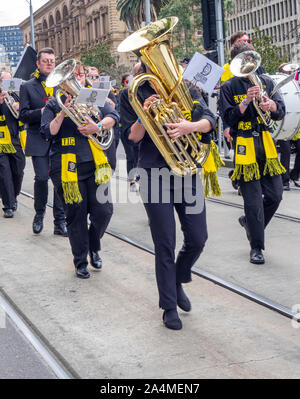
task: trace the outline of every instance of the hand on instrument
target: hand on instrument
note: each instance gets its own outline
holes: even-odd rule
[[[273,101],[268,97],[264,95],[262,97],[263,101],[259,103],[259,105],[263,112],[270,111],[272,106]]]
[[[259,86],[253,86],[248,88],[247,95],[245,100],[248,104],[249,103],[259,94],[260,90]]]
[[[149,107],[153,101],[159,98],[159,95],[155,94],[156,95],[153,95],[148,98],[144,101],[143,107],[144,111],[147,111]]]
[[[15,111],[19,111],[20,105],[18,102],[14,102],[12,106]]]
[[[231,137],[230,133],[230,129],[229,127],[225,129],[224,132],[224,136],[229,144],[230,143],[233,141],[232,135]]]
[[[3,104],[5,100],[5,98],[7,94],[7,92],[6,91],[2,91],[0,94],[0,104]]]
[[[89,136],[92,134],[96,133],[99,129],[98,125],[90,118],[88,117],[85,118],[88,120],[88,124],[84,126],[80,127],[78,127],[79,132],[84,136]]]
[[[176,139],[186,134],[193,132],[193,123],[188,121],[184,119],[179,119],[178,122],[174,123],[166,123],[167,128],[168,128],[167,132],[172,139]]]

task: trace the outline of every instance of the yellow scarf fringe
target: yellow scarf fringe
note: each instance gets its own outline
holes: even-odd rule
[[[111,167],[108,162],[104,164],[102,164],[96,165],[95,176],[95,181],[97,185],[101,184],[106,183],[111,179],[112,173]]]
[[[234,172],[231,177],[231,180],[240,180],[242,175],[243,175],[245,183],[246,182],[250,181],[255,178],[256,180],[260,179],[260,176],[259,167],[256,161],[254,164],[243,165],[241,164],[236,164],[234,171]]]
[[[270,176],[279,175],[286,172],[286,170],[277,158],[273,158],[271,159],[267,159],[265,165],[263,174],[265,175],[268,173]]]
[[[62,182],[63,193],[65,202],[67,204],[79,203],[83,200],[81,194],[79,190],[78,182]]]
[[[222,165],[225,165],[221,157],[220,156],[218,148],[216,144],[211,140],[210,149],[210,153],[207,160],[203,166],[204,174],[203,178],[204,192],[205,197],[208,197],[210,195],[217,196],[221,196],[222,194],[219,184],[216,171],[220,169]]]

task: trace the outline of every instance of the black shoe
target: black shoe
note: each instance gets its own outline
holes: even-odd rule
[[[245,228],[248,240],[249,240],[249,242],[251,241],[250,230],[249,232],[248,226],[246,221],[246,217],[244,215],[240,217],[238,218],[240,219],[238,219],[241,226]]]
[[[14,209],[5,209],[4,212],[4,218],[12,218],[14,217],[13,210]]]
[[[81,265],[83,266],[75,267],[76,276],[79,278],[86,279],[90,277],[90,273],[88,272],[87,267],[86,265]]]
[[[298,187],[300,187],[300,183],[297,181],[292,179],[292,181],[293,181],[295,186]]]
[[[174,330],[178,330],[182,329],[182,323],[179,317],[176,309],[168,309],[170,310],[165,310],[163,314],[163,321],[165,326],[170,329]]]
[[[97,252],[90,251],[90,262],[93,267],[99,270],[100,269],[102,268],[102,260]]]
[[[60,223],[59,225],[55,225],[54,228],[54,234],[56,235],[60,235],[64,237],[68,237],[68,233],[66,225],[66,223],[64,222]]]
[[[40,234],[42,232],[43,228],[43,216],[39,215],[35,215],[33,222],[33,232],[36,234]]]
[[[290,191],[290,184],[289,183],[285,183],[283,186],[283,190],[286,191]]]
[[[265,262],[264,257],[262,253],[261,249],[251,249],[250,254],[250,262],[254,264],[264,264]]]
[[[15,204],[13,205],[12,209],[14,212],[17,211],[18,204],[17,200],[15,200]]]
[[[181,284],[177,285],[177,304],[179,308],[186,312],[189,312],[191,309],[191,303],[189,299],[186,295],[183,289]]]

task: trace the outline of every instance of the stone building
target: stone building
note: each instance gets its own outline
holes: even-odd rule
[[[255,27],[259,27],[263,34],[265,34],[273,38],[273,42],[280,48],[281,55],[286,54],[291,62],[296,62],[300,63],[300,0],[235,0],[233,13],[227,16],[228,24],[228,34],[227,41],[233,32],[241,30],[247,31],[250,35],[254,33]]]
[[[35,43],[37,51],[44,47],[50,47],[54,48],[57,58],[57,63],[70,58],[80,58],[81,54],[95,46],[99,41],[105,41],[110,45],[112,52],[112,56],[119,55],[119,64],[123,64],[131,68],[135,58],[127,54],[118,54],[117,49],[118,45],[129,33],[125,23],[119,20],[119,15],[116,9],[117,0],[50,0],[34,13]],[[18,25],[23,31],[24,44],[31,43],[30,17]]]

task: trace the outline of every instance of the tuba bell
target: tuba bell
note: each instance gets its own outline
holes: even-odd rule
[[[59,105],[62,109],[78,127],[86,125],[88,122],[87,117],[91,117],[96,118],[97,122],[101,121],[100,115],[95,107],[87,104],[77,104],[75,103],[80,91],[81,87],[74,74],[74,70],[77,62],[73,59],[70,59],[58,65],[48,76],[45,83],[46,87],[53,88],[58,86],[59,88],[56,92],[56,99]],[[93,141],[104,150],[108,149],[112,143],[114,136],[114,129],[110,128],[91,135],[88,138]],[[71,108],[69,109],[64,105],[61,99],[61,94],[66,96],[71,95],[71,101],[70,99]]]
[[[164,123],[175,122],[180,118],[184,119],[184,113],[193,110],[193,102],[186,84],[182,78],[182,72],[172,51],[172,32],[178,21],[178,17],[168,17],[150,24],[132,34],[118,45],[118,52],[132,52],[146,65],[151,69],[152,73],[140,74],[131,81],[128,90],[129,101],[156,146],[173,172],[179,176],[197,173],[197,162],[204,164],[210,152],[210,145],[201,143],[197,133],[193,132],[176,139],[171,139],[164,129]],[[137,94],[139,86],[145,81],[149,81],[160,98],[153,101],[147,112],[143,111],[143,106],[138,99]]]
[[[259,86],[260,90],[258,97],[253,99],[253,104],[258,114],[266,126],[272,127],[273,121],[271,118],[271,113],[268,111],[263,112],[259,105],[262,100],[262,96],[269,96],[264,90],[260,77],[255,73],[259,67],[261,63],[261,56],[256,52],[251,50],[249,51],[245,51],[239,54],[231,61],[230,68],[232,74],[238,77],[247,77],[251,82],[254,86]]]

